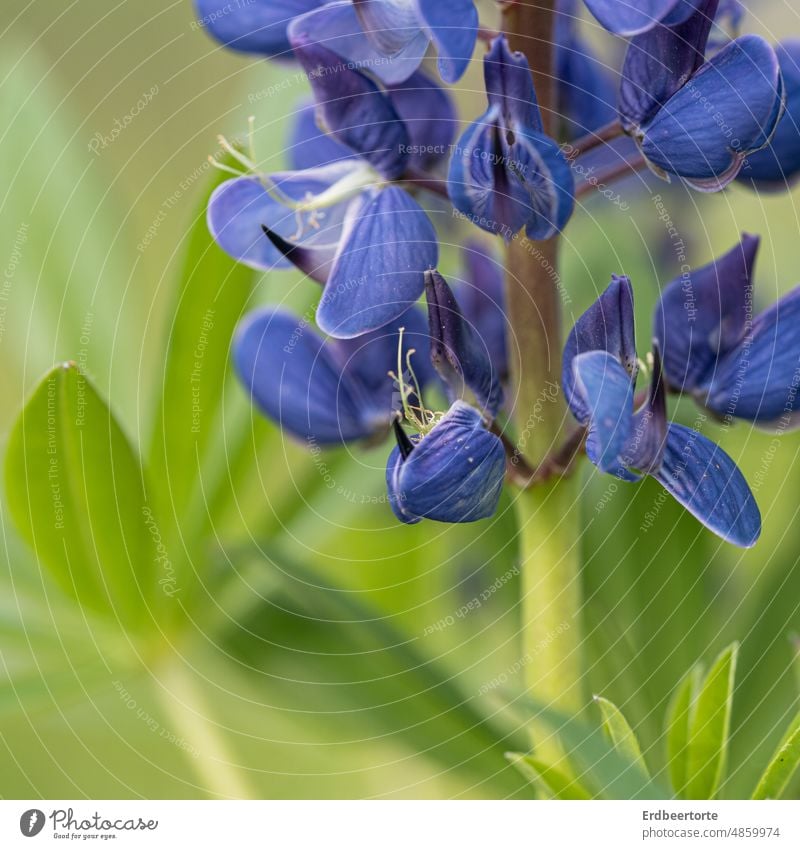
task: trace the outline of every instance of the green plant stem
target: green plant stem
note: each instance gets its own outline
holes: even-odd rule
[[[515,494],[522,571],[523,657],[527,689],[538,700],[567,711],[576,711],[582,706],[579,557],[580,528],[577,485],[573,479],[557,476],[546,483]],[[558,272],[558,238],[533,243],[519,234],[508,245],[506,268],[514,412],[519,449],[532,469],[538,467],[559,445],[570,422],[565,410],[560,384],[562,342],[560,280]],[[504,8],[503,27],[512,48],[523,52],[528,58],[546,131],[552,135],[556,117],[553,48],[556,0],[538,0],[533,4],[517,1]],[[538,751],[546,756],[560,751],[558,745],[547,745],[535,725],[531,729]]]
[[[515,494],[519,527],[522,583],[523,652],[527,688],[538,701],[569,712],[577,712],[583,705],[580,613],[581,601],[580,576],[580,535],[578,502],[578,482],[576,478],[557,478],[545,484]]]
[[[230,752],[219,727],[210,717],[196,678],[185,659],[172,656],[161,668],[161,674],[155,686],[163,707],[175,728],[190,746],[188,757],[194,767],[203,789],[217,797],[225,799],[254,799],[259,798],[235,764],[235,755]]]

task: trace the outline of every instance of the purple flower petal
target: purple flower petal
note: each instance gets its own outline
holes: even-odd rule
[[[562,383],[568,405],[576,419],[582,424],[587,424],[591,416],[591,408],[586,404],[576,386],[572,360],[580,354],[593,351],[607,351],[620,363],[633,382],[638,371],[638,364],[635,341],[632,287],[629,278],[614,276],[606,290],[578,320],[569,335],[563,352]]]
[[[790,188],[800,176],[800,40],[790,40],[778,45],[776,50],[785,87],[786,109],[768,146],[762,150],[748,156],[737,179],[750,184],[759,190],[775,191]]]
[[[724,451],[699,433],[677,424],[670,424],[662,467],[654,476],[676,499],[704,525],[724,540],[740,547],[748,548],[754,545],[761,533],[761,518],[755,499],[738,467]]]
[[[669,386],[682,392],[705,394],[716,369],[719,358],[734,348],[742,340],[753,311],[752,276],[760,238],[744,234],[741,242],[727,253],[709,264],[673,280],[665,288],[655,310],[653,332],[664,355],[664,371]]]
[[[435,231],[427,215],[408,193],[395,186],[367,191],[349,207],[339,248],[317,312],[317,322],[326,333],[342,338],[357,336],[383,326],[403,313],[419,298],[424,288],[424,272],[438,263],[438,245]]]
[[[436,48],[438,56],[437,66],[443,81],[453,84],[459,80],[468,66],[476,43],[478,26],[478,13],[473,0],[415,0],[418,16],[424,30]]]
[[[687,84],[664,105],[643,132],[641,147],[649,162],[665,172],[675,174],[697,189],[716,192],[736,177],[746,156],[767,144],[782,113],[782,83],[775,51],[760,37],[747,35],[733,41],[702,66]]]
[[[582,407],[588,410],[588,435],[586,449],[589,459],[604,472],[614,472],[620,465],[619,457],[630,435],[633,422],[634,381],[615,356],[604,350],[593,350],[578,355],[572,361],[575,393],[580,395]]]
[[[313,102],[300,108],[295,114],[287,152],[292,170],[299,171],[321,167],[356,156],[353,151],[319,128],[316,121],[316,108]]]
[[[388,459],[386,475],[390,503],[395,514],[401,521],[411,524],[423,518],[452,523],[470,522],[489,517],[495,512],[501,494],[505,472],[505,454],[501,441],[486,430],[480,414],[468,405],[456,400],[448,412],[429,434],[394,449]]]
[[[272,57],[289,54],[291,50],[286,31],[289,24],[293,18],[317,8],[321,5],[322,0],[249,0],[245,3],[234,0],[195,0],[198,23],[217,40],[234,50],[261,54]]]
[[[416,70],[424,58],[429,39],[423,31],[401,51],[390,57],[377,50],[364,32],[355,10],[354,4],[348,0],[330,3],[293,21],[289,28],[290,39],[294,32],[304,32],[308,39],[327,48],[340,56],[355,68],[360,68],[373,74],[386,84],[395,84],[403,82]]]
[[[416,72],[403,84],[387,87],[387,93],[398,114],[404,123],[409,137],[410,152],[409,166],[424,171],[432,169],[447,158],[458,124],[454,103],[446,90],[420,72]]]
[[[399,177],[407,168],[409,136],[389,97],[364,74],[348,65],[334,52],[313,40],[298,21],[290,29],[290,38],[296,56],[307,73],[315,97],[318,123],[338,141],[358,154],[383,175],[391,179]]]
[[[637,132],[641,126],[649,122],[673,95],[677,93],[704,63],[706,47],[719,0],[703,0],[697,11],[681,24],[671,27],[660,24],[631,40],[624,60],[619,95],[619,117],[626,132]]]
[[[295,214],[269,195],[261,182],[256,177],[243,177],[226,181],[216,188],[210,199],[207,212],[208,227],[213,238],[224,251],[240,262],[254,269],[265,270],[276,268],[287,268],[291,265],[263,234],[262,224],[284,233],[292,232],[296,227]]]
[[[797,413],[800,406],[800,286],[755,318],[749,331],[739,345],[722,357],[708,387],[706,406],[720,416],[741,418],[764,425],[778,425],[782,430],[797,427],[799,423]]]
[[[391,408],[380,409],[369,395],[349,375],[343,375],[341,357],[309,326],[308,321],[278,308],[268,307],[252,313],[239,326],[233,345],[234,364],[241,381],[263,413],[297,438],[327,445],[366,438],[374,432],[382,420],[384,429],[389,427]]]
[[[633,36],[648,30],[664,19],[680,7],[684,0],[585,0],[586,5],[605,29],[618,35]],[[678,14],[688,14],[687,10],[681,8]]]
[[[432,363],[444,381],[451,401],[464,398],[466,389],[470,391],[487,416],[494,417],[502,404],[503,394],[498,373],[494,370],[488,349],[470,325],[465,321],[455,296],[443,277],[435,269],[425,273],[425,287],[431,344],[430,354]]]
[[[509,376],[508,333],[508,321],[506,313],[505,285],[503,264],[498,254],[479,242],[470,239],[461,253],[464,266],[464,281],[456,288],[456,296],[463,315],[485,345],[494,369],[503,383]]]

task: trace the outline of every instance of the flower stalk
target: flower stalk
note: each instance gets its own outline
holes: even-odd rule
[[[579,551],[580,533],[578,495],[575,481],[557,473],[544,483],[516,493],[522,580],[522,639],[527,689],[537,701],[573,711],[582,705],[581,685]],[[558,269],[558,237],[534,243],[520,233],[507,245],[506,278],[512,373],[512,399],[517,430],[517,449],[531,469],[541,468],[558,449],[569,420],[560,388],[562,329]],[[504,8],[503,25],[511,47],[524,53],[530,66],[546,132],[552,136],[557,115],[553,49],[556,0],[540,0],[536,4],[514,3]],[[539,737],[536,744],[540,752],[558,751]],[[538,737],[535,725],[531,736]]]

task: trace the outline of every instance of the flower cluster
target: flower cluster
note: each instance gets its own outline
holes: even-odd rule
[[[800,171],[800,42],[772,46],[755,35],[737,35],[743,12],[737,0],[584,0],[605,30],[628,39],[622,67],[613,74],[593,53],[579,31],[577,0],[559,0],[555,38],[558,120],[543,119],[526,56],[511,50],[503,33],[487,35],[472,0],[254,0],[222,10],[221,0],[195,0],[200,18],[212,35],[231,48],[299,62],[311,88],[313,103],[299,106],[290,133],[289,170],[265,174],[254,152],[223,143],[237,164],[209,201],[208,222],[216,241],[229,255],[258,270],[295,267],[323,287],[313,320],[270,306],[245,318],[233,346],[237,373],[258,408],[296,438],[322,445],[381,440],[393,432],[396,445],[388,456],[386,479],[391,507],[399,520],[472,521],[493,515],[507,474],[509,350],[502,263],[486,242],[467,242],[462,252],[464,279],[452,288],[439,272],[439,236],[433,220],[448,200],[457,212],[443,227],[461,219],[503,241],[549,239],[565,229],[580,195],[573,178],[601,142],[620,140],[608,181],[623,174],[618,161],[708,193],[734,182],[756,189],[786,187]],[[573,327],[563,351],[562,387],[579,429],[571,439],[600,470],[631,482],[650,474],[708,528],[740,547],[754,544],[761,530],[759,511],[742,475],[728,455],[698,432],[668,420],[667,395],[688,394],[715,418],[790,428],[796,417],[800,341],[794,317],[798,289],[753,319],[752,274],[758,239],[745,235],[740,245],[713,263],[666,285],[655,313],[653,351],[644,365],[636,354],[631,281],[618,276]],[[456,106],[444,84],[461,79],[480,35],[489,43],[483,59],[486,109],[460,132]],[[419,66],[432,45],[441,82]],[[637,395],[637,379],[649,371],[649,387]]]

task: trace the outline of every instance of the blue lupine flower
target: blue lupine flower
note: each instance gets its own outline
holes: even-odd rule
[[[251,0],[233,3],[228,0],[195,0],[198,20],[213,37],[231,49],[273,57],[291,58],[293,48],[289,32],[295,20],[316,41],[355,67],[363,67],[387,84],[403,83],[419,66],[430,43],[434,42],[439,54],[439,69],[443,79],[452,83],[459,79],[468,65],[477,36],[478,17],[473,0],[400,0],[360,0],[340,2],[321,0]]]
[[[424,518],[451,523],[470,522],[491,516],[496,510],[504,480],[506,461],[504,448],[499,438],[488,431],[479,412],[462,401],[456,401],[426,435],[408,435],[395,421],[395,431],[398,442],[387,461],[386,478],[390,504],[397,518],[408,524],[414,524]]]
[[[669,26],[680,24],[693,13],[702,0],[584,0],[585,4],[605,29],[618,35],[634,36],[650,30],[660,23]]]
[[[443,380],[451,400],[462,399],[468,391],[487,417],[494,419],[502,403],[503,393],[498,373],[494,369],[487,345],[476,330],[464,317],[455,296],[445,280],[436,270],[429,270],[425,276],[425,289],[428,312],[431,353],[431,361]]]
[[[786,109],[768,146],[762,150],[748,157],[738,178],[741,182],[748,183],[761,191],[785,189],[791,186],[800,175],[800,40],[787,40],[777,46],[776,51],[785,88]]]
[[[211,198],[208,223],[218,243],[235,258],[260,269],[294,265],[325,286],[316,321],[325,332],[345,339],[380,328],[406,311],[423,293],[425,271],[437,264],[438,242],[431,221],[413,197],[395,182],[409,171],[414,173],[433,168],[446,155],[455,122],[452,104],[443,89],[418,72],[403,85],[381,89],[363,73],[343,65],[335,54],[306,40],[301,27],[291,36],[297,57],[308,72],[316,98],[315,117],[329,132],[315,149],[309,130],[298,142],[305,163],[327,163],[304,170],[267,175],[257,173],[224,183]],[[355,155],[341,158],[348,148]]]
[[[356,155],[354,151],[342,144],[329,134],[320,129],[316,119],[316,104],[312,101],[301,106],[294,115],[292,127],[286,153],[292,170],[301,171],[324,166],[346,159],[354,158]]]
[[[619,114],[623,127],[637,142],[649,165],[664,177],[672,173],[700,191],[718,191],[736,177],[747,157],[768,144],[783,111],[783,85],[775,51],[760,37],[748,35],[733,40],[708,60],[703,60],[718,0],[698,0],[697,8],[690,17],[675,25],[659,25],[631,40],[623,68],[619,100]]]
[[[638,480],[642,474],[652,475],[687,509],[707,527],[722,538],[741,547],[751,547],[760,535],[761,519],[755,500],[743,476],[731,458],[720,448],[696,431],[667,421],[665,391],[658,346],[654,352],[651,384],[647,400],[635,410],[635,387],[638,370],[633,317],[633,294],[629,278],[615,276],[608,288],[577,322],[566,343],[563,362],[562,384],[573,416],[588,429],[586,448],[588,458],[602,470],[629,481]]]
[[[259,409],[287,432],[299,439],[314,442],[322,446],[386,436],[399,407],[396,385],[388,373],[398,368],[398,356],[404,365],[408,354],[413,349],[412,363],[421,389],[435,377],[430,365],[426,325],[421,309],[414,308],[387,327],[353,340],[324,339],[309,327],[308,320],[275,306],[254,311],[239,325],[233,346],[234,362],[238,376]],[[404,330],[400,348],[400,327]]]
[[[477,39],[478,15],[473,0],[350,0],[326,4],[302,17],[291,25],[305,27],[313,39],[324,44],[349,61],[370,71],[387,83],[403,83],[420,64],[430,43],[437,49],[439,73],[445,82],[454,83],[462,76],[468,65]]]
[[[480,228],[510,240],[523,226],[531,239],[546,239],[564,227],[572,212],[574,204],[574,185],[570,167],[555,141],[543,133],[542,123],[527,59],[520,52],[512,53],[503,35],[493,41],[484,61],[484,75],[489,109],[460,136],[451,160],[448,182],[448,190],[454,206]]]
[[[800,287],[795,288],[771,307],[753,318],[753,269],[759,244],[757,236],[744,235],[740,244],[712,263],[672,282],[665,288],[655,313],[654,334],[664,352],[664,372],[670,388],[692,395],[697,402],[724,419],[741,418],[766,427],[780,423],[782,431],[796,425],[800,379]]]
[[[456,289],[456,297],[465,320],[475,331],[487,350],[493,368],[501,383],[505,383],[509,376],[508,328],[504,279],[504,268],[500,256],[485,245],[474,240],[468,240],[462,251],[463,279]]]
[[[319,7],[325,0],[249,0],[245,2],[232,2],[228,0],[194,0],[199,23],[216,39],[231,49],[273,57],[288,55],[291,50],[287,35],[287,28],[292,19]]]
[[[566,137],[573,140],[604,127],[616,119],[617,78],[602,60],[596,56],[587,41],[580,35],[577,24],[577,0],[558,0],[554,46],[556,52],[557,104]]]

